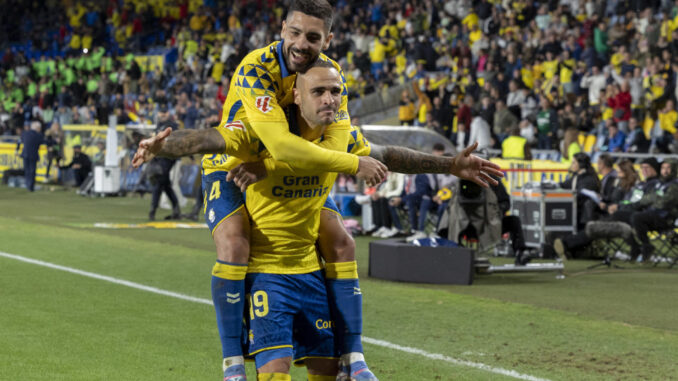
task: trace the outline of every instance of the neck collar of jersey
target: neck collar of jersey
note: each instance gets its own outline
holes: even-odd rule
[[[289,73],[284,58],[283,51],[284,39],[281,39],[278,44],[277,47],[277,56],[281,70],[282,79],[289,76],[293,73]]]

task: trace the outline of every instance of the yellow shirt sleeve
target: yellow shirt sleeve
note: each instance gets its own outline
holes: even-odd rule
[[[348,143],[345,145],[347,152],[360,156],[369,156],[371,151],[371,146],[357,126],[351,126],[348,136]],[[265,166],[268,173],[279,172],[299,175],[301,173],[295,171],[286,163],[267,158],[263,160]],[[343,134],[331,134],[326,133],[322,141],[316,144],[326,149],[336,149],[341,147]]]
[[[332,151],[324,149],[289,132],[288,124],[283,110],[276,98],[276,85],[265,71],[258,65],[251,64],[242,66],[235,78],[234,88],[247,115],[249,123],[254,132],[264,144],[272,157],[277,160],[286,162],[294,168],[305,170],[321,169],[328,172],[339,172],[353,174],[357,173],[358,163],[358,157],[343,151]],[[338,113],[338,119],[333,126],[345,124],[343,119],[350,125],[347,109],[347,91],[344,83],[344,91],[346,95],[342,95],[342,104]],[[343,134],[348,134],[348,128],[344,128]]]

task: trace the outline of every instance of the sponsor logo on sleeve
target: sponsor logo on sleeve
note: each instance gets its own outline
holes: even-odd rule
[[[230,123],[225,123],[223,124],[223,128],[225,128],[231,131],[239,130],[246,131],[246,129],[242,121],[238,120]]]
[[[267,113],[273,109],[273,108],[270,103],[271,103],[271,97],[269,96],[260,96],[256,98],[256,102],[255,104],[257,109],[264,113]]]

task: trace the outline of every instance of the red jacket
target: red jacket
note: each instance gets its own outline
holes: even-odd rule
[[[615,122],[626,121],[630,119],[631,115],[631,106],[632,98],[629,92],[621,92],[614,97],[608,98],[608,106],[614,110],[615,114]],[[617,114],[617,110],[622,110],[623,113],[620,119]]]
[[[459,124],[463,123],[466,127],[466,131],[470,131],[470,127],[472,119],[471,112],[471,110],[469,106],[465,104],[462,104],[458,110],[457,115],[457,123]]]

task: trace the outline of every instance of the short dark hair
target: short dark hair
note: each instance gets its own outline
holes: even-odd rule
[[[302,74],[302,75],[308,71],[313,68],[325,68],[334,69],[338,71],[339,71],[337,68],[331,61],[318,58],[318,59],[307,67],[302,71],[298,72],[298,74]]]
[[[333,20],[333,9],[330,3],[326,0],[294,0],[288,9],[287,14],[287,19],[291,16],[293,12],[298,12],[321,19],[324,21],[326,32],[330,32]]]
[[[445,148],[443,144],[441,143],[435,143],[433,146],[433,151],[445,151]]]
[[[614,162],[612,158],[609,154],[606,153],[599,156],[598,160],[603,163],[606,168],[612,168],[614,163]]]

